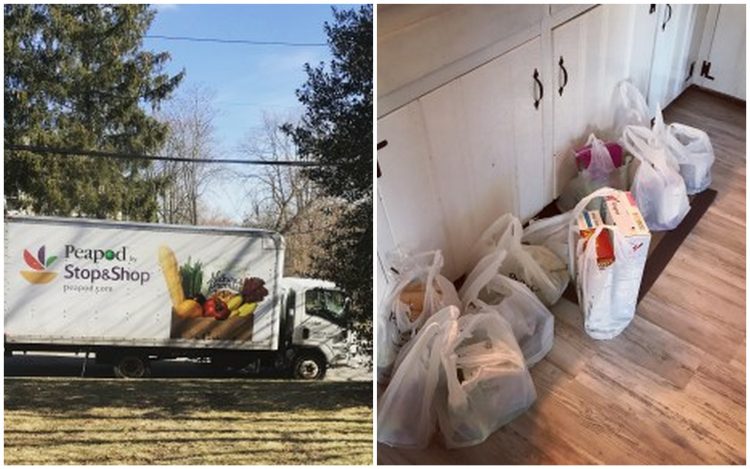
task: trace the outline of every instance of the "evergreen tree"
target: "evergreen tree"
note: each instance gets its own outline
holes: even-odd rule
[[[4,6],[5,114],[5,143],[133,153],[148,153],[160,150],[166,135],[167,127],[148,114],[147,108],[155,109],[180,84],[184,71],[172,77],[162,72],[169,54],[142,50],[142,39],[156,13],[146,5],[122,5],[24,4]],[[31,209],[34,213],[52,215],[82,215],[103,218],[122,214],[125,219],[154,220],[156,212],[156,196],[160,182],[144,175],[151,162],[140,160],[125,160],[5,151],[5,195],[8,209]]]
[[[372,205],[373,103],[372,99],[373,53],[372,5],[367,5],[351,10],[334,10],[334,23],[324,25],[333,57],[328,68],[323,63],[315,67],[306,64],[307,81],[296,94],[306,109],[299,125],[286,125],[285,130],[293,137],[301,155],[309,160],[332,165],[316,167],[307,171],[307,175],[321,187],[326,194],[343,200],[345,208],[330,236],[324,242],[324,255],[314,259],[316,274],[335,282],[351,296],[354,324],[366,340],[371,339],[373,307],[372,298],[372,244],[373,234]]]

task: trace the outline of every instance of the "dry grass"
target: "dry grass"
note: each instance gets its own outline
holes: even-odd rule
[[[45,378],[5,378],[5,464],[372,464],[372,384],[365,382],[321,382],[265,381],[234,379],[156,379],[127,381],[108,379]]]

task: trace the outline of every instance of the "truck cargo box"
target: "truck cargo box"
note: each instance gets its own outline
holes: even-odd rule
[[[198,227],[42,217],[8,217],[5,226],[5,342],[20,344],[73,344],[277,350],[281,312],[280,282],[283,272],[284,243],[282,237],[274,232],[251,229]],[[221,306],[231,309],[229,318],[221,319],[226,312]],[[205,317],[210,311],[217,317]]]

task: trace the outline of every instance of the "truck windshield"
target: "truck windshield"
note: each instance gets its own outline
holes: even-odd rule
[[[319,316],[323,317],[337,323],[343,322],[346,315],[346,297],[341,291],[322,289],[306,290],[305,296],[306,310],[308,314]]]

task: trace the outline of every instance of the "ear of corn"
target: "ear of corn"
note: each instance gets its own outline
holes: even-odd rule
[[[161,246],[158,253],[159,261],[174,308],[178,306],[185,300],[184,291],[176,257],[173,251],[168,246]]]

